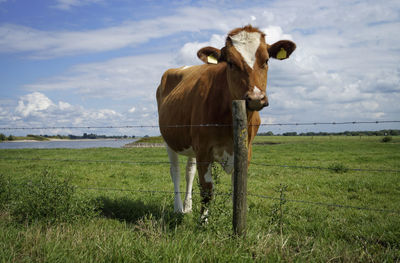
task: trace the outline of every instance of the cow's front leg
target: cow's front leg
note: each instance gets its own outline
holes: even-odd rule
[[[178,155],[177,153],[167,146],[168,158],[169,156],[170,164],[170,170],[171,178],[173,182],[174,186],[174,191],[175,195],[174,200],[174,211],[178,213],[182,213],[184,212],[181,198],[180,193],[180,173]]]
[[[197,166],[198,171],[199,175],[199,178],[201,189],[202,206],[201,211],[201,220],[203,223],[207,223],[208,219],[207,220],[208,214],[208,206],[213,196],[213,191],[212,170],[212,162],[208,161],[202,161],[198,159]]]
[[[193,182],[196,171],[196,158],[189,157],[187,161],[186,172],[186,194],[184,202],[183,210],[184,214],[192,211],[192,190]]]

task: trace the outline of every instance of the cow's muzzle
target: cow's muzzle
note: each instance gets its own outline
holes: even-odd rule
[[[269,105],[268,98],[264,92],[260,91],[261,92],[247,92],[245,96],[246,106],[248,110],[255,111],[259,111],[268,106]]]

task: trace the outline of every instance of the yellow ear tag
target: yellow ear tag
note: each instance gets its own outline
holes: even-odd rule
[[[278,58],[276,59],[286,59],[287,57],[287,53],[285,49],[283,48],[281,48],[279,52],[278,52],[276,57]]]
[[[207,62],[211,64],[218,64],[218,62],[216,58],[211,55],[210,54],[207,58]]]

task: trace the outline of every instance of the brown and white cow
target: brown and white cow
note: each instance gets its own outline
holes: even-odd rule
[[[213,161],[220,162],[225,171],[232,174],[233,170],[233,142],[232,119],[232,100],[246,100],[248,127],[248,158],[250,162],[252,148],[251,144],[258,130],[260,123],[259,111],[268,105],[268,99],[266,93],[268,62],[270,58],[285,59],[295,50],[296,46],[293,42],[286,40],[279,41],[271,45],[265,43],[265,34],[251,25],[235,29],[228,34],[225,46],[221,50],[211,47],[205,47],[199,50],[197,56],[206,64],[167,70],[163,75],[161,82],[157,90],[157,97],[160,131],[167,145],[167,151],[171,165],[170,171],[174,186],[175,195],[174,210],[181,213],[190,212],[192,208],[192,185],[197,166],[203,204],[202,211],[204,216],[207,212],[205,206],[212,197],[213,185],[211,171]],[[178,154],[188,156],[186,172],[186,196],[183,205],[180,196],[180,175],[178,159]],[[206,124],[219,124],[219,126],[202,126]]]

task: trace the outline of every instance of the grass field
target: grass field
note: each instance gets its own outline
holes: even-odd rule
[[[194,185],[194,212],[183,216],[173,214],[173,194],[166,151],[162,148],[82,149],[46,149],[0,150],[0,262],[261,262],[400,262],[400,138],[395,136],[391,142],[381,143],[381,137],[273,137],[257,137],[253,149],[253,159],[248,172],[248,201],[247,238],[232,237],[232,204],[229,192],[231,188],[230,177],[222,172],[220,167],[216,166],[214,179],[217,193],[211,205],[209,224],[204,226],[199,224],[200,199],[198,184]]]

